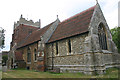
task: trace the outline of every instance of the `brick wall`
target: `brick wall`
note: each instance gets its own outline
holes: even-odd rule
[[[30,69],[36,69],[36,67],[37,61],[36,63],[34,56],[35,58],[34,54],[34,50],[37,49],[37,43],[34,43],[34,44],[27,46],[23,48],[19,49],[19,51],[23,51],[23,58],[26,63],[26,67],[28,67],[29,65]],[[27,60],[27,50],[29,46],[31,53],[31,63],[28,63]]]

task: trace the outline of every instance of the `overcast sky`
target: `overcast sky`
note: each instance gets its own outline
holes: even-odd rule
[[[41,19],[41,26],[43,27],[48,24],[56,20],[57,16],[56,16],[57,14],[59,18],[61,22],[62,21],[74,15],[95,5],[96,5],[96,0],[1,0],[0,3],[0,27],[4,28],[6,30],[5,35],[5,48],[1,51],[9,50],[10,46],[10,43],[12,38],[13,28],[14,22],[18,21],[22,13],[23,17],[29,20],[31,19],[36,22],[37,21],[40,19]],[[100,5],[107,22],[110,28],[111,29],[117,26],[118,24],[118,1],[120,0],[98,0],[98,1]]]

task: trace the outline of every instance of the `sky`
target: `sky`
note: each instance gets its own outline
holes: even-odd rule
[[[5,33],[5,48],[1,50],[4,51],[9,51],[10,49],[10,42],[12,41],[12,37],[13,29],[14,22],[17,22],[19,19],[21,14],[24,15],[22,16],[28,20],[33,20],[35,22],[41,19],[41,27],[43,27],[48,24],[56,20],[58,14],[58,16],[61,22],[62,21],[70,17],[95,5],[96,5],[96,0],[1,0],[0,3],[0,27],[1,27],[6,30]],[[120,0],[98,0],[98,2],[100,5],[106,20],[110,29],[114,28],[114,27],[118,26],[118,1]]]
[[[120,2],[119,0],[118,9],[118,26],[120,26]]]

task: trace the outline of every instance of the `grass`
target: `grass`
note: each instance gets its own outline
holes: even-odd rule
[[[0,80],[2,77],[2,71],[0,69]]]
[[[2,75],[3,78],[118,78],[118,69],[114,68],[111,68],[107,70],[106,73],[107,74],[101,75],[92,76],[90,75],[85,75],[81,73],[57,73],[55,74],[56,73],[44,72],[37,72],[32,70],[18,69],[10,70],[6,72],[3,72]]]

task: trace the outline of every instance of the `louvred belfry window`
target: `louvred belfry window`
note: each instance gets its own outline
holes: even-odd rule
[[[101,23],[98,28],[98,31],[99,43],[102,50],[107,50],[107,44],[106,35],[104,27],[105,26]]]

